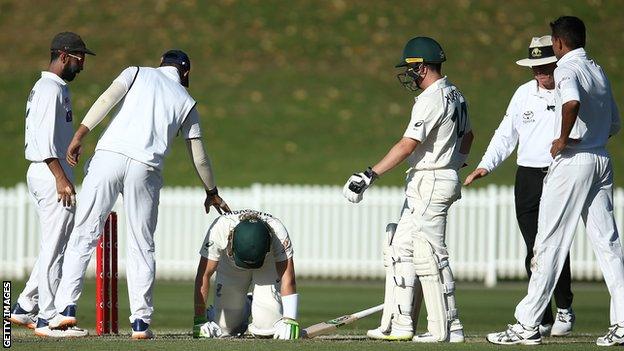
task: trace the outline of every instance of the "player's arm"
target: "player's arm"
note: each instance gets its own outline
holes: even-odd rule
[[[66,159],[69,164],[73,167],[78,163],[80,155],[82,151],[82,141],[84,137],[100,123],[111,110],[125,95],[130,87],[117,80],[115,80],[109,87],[95,102],[89,110],[75,133],[73,138],[68,148]]]
[[[206,198],[204,204],[206,213],[209,213],[210,207],[213,205],[219,214],[231,211],[223,199],[219,196],[217,187],[214,178],[211,162],[209,157],[205,151],[201,137],[201,133],[199,125],[199,116],[196,107],[193,107],[184,121],[181,127],[181,131],[186,141],[187,149],[195,169],[196,173],[200,179],[206,191]]]
[[[619,110],[615,101],[612,96],[611,101],[612,106],[611,111],[611,123],[609,137],[610,137],[618,133],[621,127],[621,122]]]
[[[420,143],[419,141],[408,137],[402,137],[388,152],[376,165],[371,168],[379,177],[388,171],[392,169],[403,162],[416,148]]]
[[[553,158],[557,155],[572,141],[579,141],[570,139],[570,134],[576,122],[580,106],[580,100],[579,83],[575,73],[570,70],[563,67],[558,67],[554,73],[555,81],[557,89],[561,97],[562,109],[561,133],[558,139],[553,141],[550,153]]]
[[[281,280],[281,291],[280,289],[283,311],[283,318],[276,322],[274,338],[277,339],[297,339],[300,335],[300,330],[298,322],[296,320],[298,316],[298,295],[296,291],[296,286],[294,264],[292,257],[287,259],[287,260],[275,263],[277,272]]]
[[[210,280],[213,274],[215,273],[218,266],[218,261],[214,261],[204,257],[201,257],[198,265],[195,279],[194,296],[194,312],[196,317],[204,317],[206,309],[206,302],[208,299],[210,287]]]

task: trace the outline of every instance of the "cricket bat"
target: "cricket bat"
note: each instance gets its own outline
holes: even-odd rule
[[[360,319],[380,311],[382,310],[384,305],[380,303],[380,305],[366,309],[362,311],[347,315],[344,315],[334,319],[324,322],[319,323],[308,327],[303,330],[302,335],[303,338],[312,338],[320,335],[327,334],[335,330],[340,327],[345,325],[350,324]]]

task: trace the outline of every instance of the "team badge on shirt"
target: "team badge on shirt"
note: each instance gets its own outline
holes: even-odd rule
[[[523,123],[531,123],[535,122],[534,115],[533,111],[525,111],[523,114]]]

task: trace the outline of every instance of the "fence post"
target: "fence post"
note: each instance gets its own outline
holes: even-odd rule
[[[498,195],[498,187],[492,184],[487,187],[488,197],[488,206],[487,229],[487,265],[485,279],[485,287],[494,287],[497,283],[497,259],[496,255],[497,249],[497,210],[499,202]]]
[[[16,233],[12,234],[16,236],[15,254],[16,262],[15,261],[16,269],[16,279],[24,279],[27,270],[25,257],[25,236],[27,235],[26,226],[26,215],[28,203],[27,188],[23,183],[19,183],[15,188],[16,194],[16,204],[17,208],[16,219],[17,223],[16,228]]]

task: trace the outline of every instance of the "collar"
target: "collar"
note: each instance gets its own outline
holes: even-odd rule
[[[583,47],[582,47],[570,51],[563,56],[561,58],[557,63],[557,66],[560,66],[566,62],[573,60],[576,58],[584,58],[587,56],[586,52]]]
[[[163,66],[156,68],[159,70],[169,78],[173,80],[178,83],[181,83],[180,77],[177,68],[172,66]]]
[[[64,86],[68,84],[64,81],[64,80],[54,73],[53,73],[49,71],[42,71],[41,74],[41,78],[46,78],[51,79]]]
[[[425,89],[423,91],[419,96],[421,96],[431,94],[444,87],[448,85],[448,83],[447,76],[443,76],[443,77],[437,80]],[[418,97],[414,98],[417,99]]]

